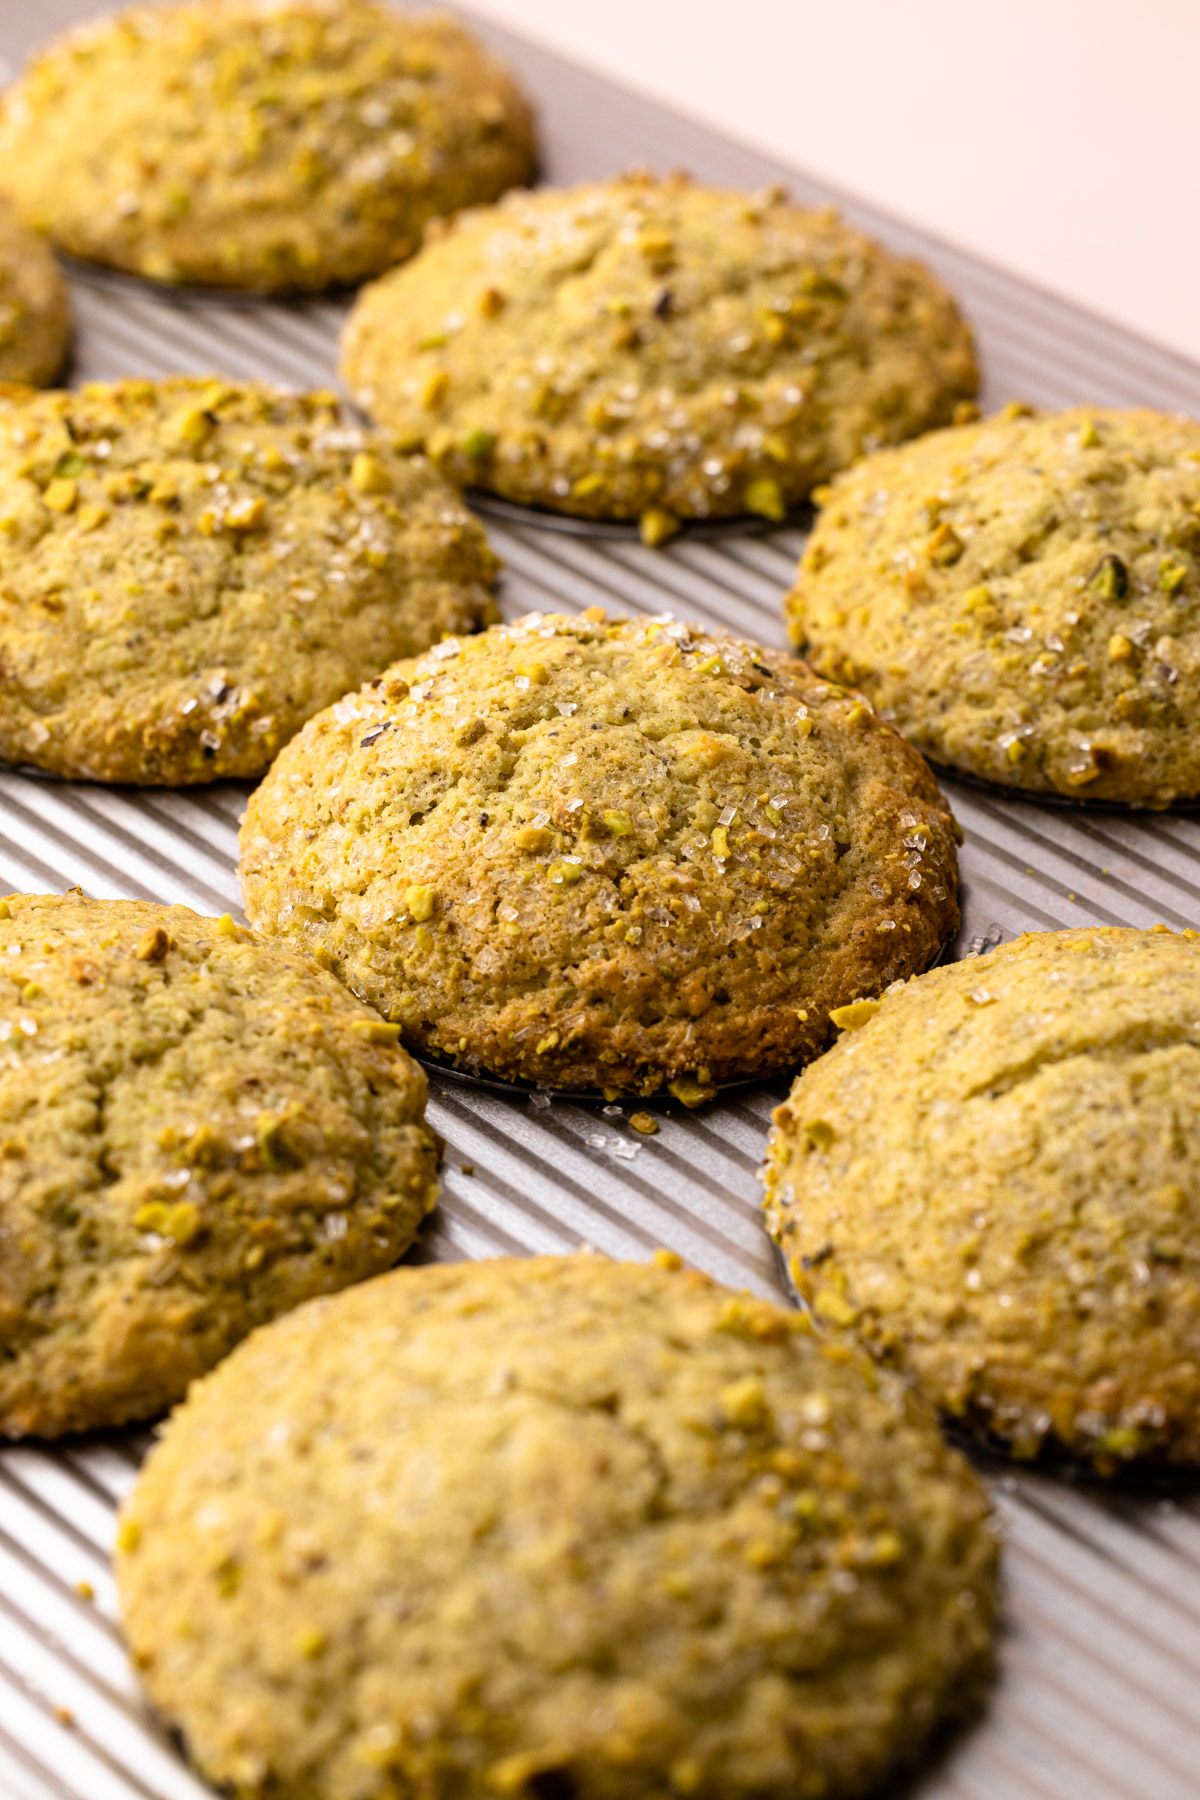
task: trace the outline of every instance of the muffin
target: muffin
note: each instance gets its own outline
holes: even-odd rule
[[[804,1317],[671,1269],[577,1257],[406,1269],[303,1309],[252,1337],[171,1419],[122,1515],[118,1575],[129,1641],[151,1696],[209,1779],[242,1800],[269,1793],[300,1800],[572,1795],[579,1800],[641,1800],[671,1794],[726,1800],[856,1796],[976,1697],[988,1658],[997,1552],[981,1487],[896,1380],[806,1331]]]
[[[881,451],[838,479],[826,496],[786,607],[791,636],[822,671],[863,686],[886,716],[934,760],[989,782],[1035,792],[1159,809],[1200,795],[1200,423],[1148,411],[1081,409],[1043,416],[1015,406],[984,423],[938,432],[901,449]]]
[[[593,519],[641,519],[647,539],[660,542],[680,520],[758,514],[775,520],[862,452],[948,421],[978,383],[969,332],[948,294],[925,268],[896,259],[828,211],[803,211],[777,190],[753,196],[671,178],[629,177],[570,189],[511,194],[500,206],[472,211],[428,235],[419,257],[362,293],[345,330],[342,372],[362,407],[458,479],[507,498]]]
[[[66,287],[54,258],[42,239],[23,225],[9,204],[0,198],[0,382],[41,386],[53,380],[65,363],[70,339],[70,313]]]
[[[173,1402],[253,1327],[307,1298],[389,1268],[406,1249],[436,1198],[434,1139],[423,1123],[426,1079],[396,1042],[397,1032],[307,960],[221,920],[203,918],[185,909],[73,895],[8,897],[0,911],[0,1435],[52,1435],[151,1417]]]
[[[837,1012],[929,963],[957,927],[955,826],[925,764],[865,703],[783,654],[667,619],[609,621],[599,608],[575,617],[536,614],[403,663],[309,722],[250,800],[242,835],[241,873],[248,915],[261,930],[307,949],[399,1026],[408,1047],[476,1071],[570,1088],[704,1097],[715,1085],[766,1074],[816,1054],[832,1036]]]
[[[1092,929],[1026,935],[980,958],[938,969],[885,997],[869,1019],[802,1075],[776,1116],[767,1169],[767,1220],[801,1291],[822,1323],[852,1331],[883,1360],[910,1375],[935,1406],[1020,1456],[1065,1455],[1104,1474],[1129,1465],[1195,1466],[1200,1459],[1200,952],[1196,933]]]
[[[307,717],[395,659],[497,616],[489,593],[497,565],[476,522],[425,459],[398,457],[388,439],[348,427],[332,394],[293,395],[261,385],[174,378],[87,386],[79,393],[0,391],[0,755],[69,777],[171,786],[261,773]]]
[[[70,30],[41,51],[0,103],[0,185],[28,220],[75,256],[159,281],[266,290],[310,290],[363,280],[413,252],[429,218],[490,199],[532,174],[536,156],[530,109],[502,64],[445,14],[402,14],[373,0],[186,0],[164,6],[139,6]]]

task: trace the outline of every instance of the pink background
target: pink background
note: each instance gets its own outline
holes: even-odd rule
[[[590,64],[632,86],[1200,361],[1200,0],[837,0],[590,0],[471,0],[473,10]]]

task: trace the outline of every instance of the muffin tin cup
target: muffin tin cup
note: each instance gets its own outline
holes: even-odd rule
[[[161,281],[99,263],[89,262],[59,250],[58,257],[64,272],[72,282],[112,297],[142,302],[148,299],[178,309],[204,311],[218,305],[252,309],[272,304],[291,305],[323,301],[348,307],[357,289],[351,286],[316,289],[277,290],[230,287]],[[190,373],[221,373],[215,364],[212,370],[189,370]]]
[[[1159,1491],[1052,1480],[1039,1469],[992,1457],[971,1440],[971,1453],[991,1481],[1006,1529],[1011,1588],[1001,1681],[985,1720],[905,1789],[908,1800],[1145,1800],[1194,1800],[1200,1755],[1195,1619],[1200,1618],[1200,1500],[1186,1477]],[[612,1257],[644,1257],[662,1243],[736,1288],[783,1292],[775,1251],[761,1227],[756,1169],[782,1082],[731,1089],[694,1115],[672,1105],[659,1135],[597,1150],[577,1093],[553,1093],[550,1109],[437,1064],[428,1117],[447,1142],[442,1204],[420,1239],[419,1260],[572,1249],[584,1239]],[[149,1441],[139,1429],[49,1446],[0,1448],[0,1793],[70,1800],[202,1792],[135,1698],[107,1627],[107,1556],[118,1501]],[[1095,922],[1200,924],[1200,825],[1188,809],[1156,814],[978,784],[944,768],[964,828],[964,943],[983,937],[994,920],[1004,933]],[[58,891],[80,881],[89,892],[179,901],[207,913],[236,910],[236,820],[246,789],[229,784],[178,791],[108,789],[0,770],[0,890]],[[794,547],[754,520],[754,562],[729,552],[741,526],[702,539],[687,531],[659,557],[630,555],[637,533],[520,508],[516,517],[487,512],[513,608],[539,607],[559,550],[564,603],[671,611],[782,644],[780,609]],[[307,295],[293,306],[260,293],[171,288],[89,265],[68,265],[77,299],[79,376],[104,380],[154,369],[254,372],[284,385],[330,385],[342,294]],[[1078,401],[1200,412],[1200,369],[860,205],[844,203],[857,221],[903,252],[928,258],[978,321],[992,407],[1016,395],[1051,408]],[[490,31],[541,101],[554,180],[602,174],[631,160],[687,165],[718,183],[754,187],[785,176],[806,203],[840,198],[532,46]],[[0,7],[0,55],[17,67],[35,37],[92,9],[83,0]],[[689,596],[681,599],[679,574],[689,542],[710,544]],[[591,538],[592,551],[568,562],[567,536]],[[523,573],[519,553],[537,535],[535,572]],[[96,1588],[98,1603],[77,1594],[77,1582]]]
[[[1006,786],[926,757],[940,784],[959,784],[983,795],[1003,802],[1057,808],[1072,812],[1146,819],[1178,817],[1200,817],[1200,797],[1176,802],[1167,807],[1158,808],[1102,799],[1090,799],[1084,793],[1077,796]]]
[[[464,491],[468,505],[484,520],[491,518],[516,527],[526,527],[577,537],[628,543],[641,543],[637,521],[617,521],[586,518],[511,501],[482,489],[469,487]],[[781,531],[809,531],[812,521],[812,508],[806,507],[791,513],[783,523],[751,515],[742,515],[730,518],[683,520],[679,532],[666,541],[671,544],[763,537]]]

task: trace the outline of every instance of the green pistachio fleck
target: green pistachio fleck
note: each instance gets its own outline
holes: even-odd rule
[[[716,1097],[717,1088],[709,1081],[688,1075],[683,1075],[667,1083],[668,1092],[689,1109],[697,1108]]]
[[[1088,583],[1103,599],[1120,600],[1127,596],[1129,583],[1127,566],[1119,556],[1111,553],[1103,558],[1088,578]]]
[[[772,478],[764,477],[752,481],[747,485],[744,495],[744,503],[748,512],[779,522],[786,518],[786,505],[779,483]]]
[[[406,889],[404,895],[404,904],[411,919],[416,922],[424,922],[433,916],[437,897],[435,887],[425,884],[414,884]]]
[[[763,1389],[761,1378],[753,1374],[748,1374],[721,1387],[718,1396],[721,1412],[727,1424],[739,1429],[754,1430],[768,1427],[772,1419],[771,1409]]]
[[[240,1581],[240,1566],[232,1557],[227,1557],[216,1569],[213,1573],[218,1592],[224,1598],[231,1598],[237,1591]]]
[[[488,456],[495,447],[496,433],[483,428],[475,428],[468,432],[460,442],[460,448],[464,454],[472,458],[482,458]]]
[[[960,559],[964,550],[964,545],[961,539],[950,524],[942,522],[932,534],[926,547],[929,560],[937,566],[950,566]]]
[[[1169,595],[1174,595],[1185,582],[1188,572],[1187,566],[1170,558],[1165,558],[1159,563],[1158,578],[1160,590]]]
[[[649,547],[656,548],[668,541],[678,533],[681,527],[678,518],[660,507],[651,507],[642,513],[639,523],[639,532],[642,542]]]
[[[1098,1450],[1123,1459],[1133,1458],[1143,1446],[1142,1434],[1135,1428],[1115,1426],[1104,1432],[1097,1440],[1096,1446]]]
[[[280,1121],[269,1116],[265,1116],[258,1122],[257,1141],[260,1160],[264,1169],[273,1172],[280,1172],[296,1165],[288,1152]]]
[[[873,999],[865,999],[843,1005],[830,1011],[829,1017],[831,1021],[839,1030],[852,1031],[860,1029],[880,1010],[880,1001]]]

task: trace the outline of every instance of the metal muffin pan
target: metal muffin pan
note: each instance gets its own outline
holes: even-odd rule
[[[1159,1493],[1071,1484],[982,1459],[1006,1532],[1008,1600],[999,1679],[985,1714],[903,1789],[908,1800],[1195,1800],[1200,1791],[1200,1497],[1195,1486]],[[663,1243],[726,1282],[781,1297],[785,1289],[760,1221],[756,1176],[771,1110],[787,1089],[784,1081],[742,1088],[696,1114],[666,1108],[659,1135],[643,1140],[600,1104],[502,1094],[432,1076],[430,1118],[447,1141],[442,1203],[414,1254],[419,1261],[571,1249],[584,1240],[615,1256],[642,1257]],[[149,1437],[125,1431],[46,1449],[31,1443],[0,1450],[0,1794],[7,1800],[203,1800],[208,1793],[146,1711],[121,1647],[108,1562],[116,1502],[132,1482]],[[1200,924],[1200,819],[1184,813],[1135,815],[1048,806],[946,782],[963,829],[964,923],[957,951],[1019,931],[1085,923]],[[89,892],[182,902],[208,912],[238,909],[234,838],[246,790],[228,785],[177,792],[110,789],[0,774],[0,889],[57,890],[78,882]],[[506,565],[503,602],[510,615],[536,607],[669,611],[781,644],[780,602],[803,539],[794,531],[683,538],[652,552],[628,534],[579,533],[491,511],[487,526]],[[925,257],[959,294],[979,334],[990,405],[1015,396],[1043,405],[1143,403],[1200,414],[1200,369],[864,207],[845,202],[850,217],[896,249]],[[172,300],[147,286],[72,271],[78,331],[74,379],[207,370],[307,386],[330,383],[343,301],[270,302],[242,297]],[[783,177],[799,198],[819,203],[840,197],[523,42],[487,29],[541,102],[548,179],[570,181],[637,161],[751,188]],[[0,58],[17,67],[32,40],[91,10],[86,0],[10,0],[0,10]]]

